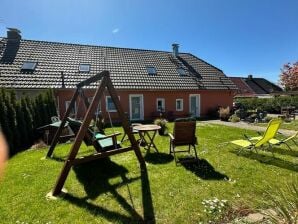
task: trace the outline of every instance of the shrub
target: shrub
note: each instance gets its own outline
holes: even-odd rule
[[[163,118],[159,119],[160,118],[154,120],[154,124],[158,125],[162,128],[159,130],[159,134],[162,135],[167,135],[168,133],[167,121],[168,122],[166,119],[161,119]]]
[[[0,125],[8,143],[10,151],[10,155],[13,155],[22,150],[33,144],[34,140],[33,130],[40,126],[50,123],[50,117],[56,115],[55,103],[52,91],[47,91],[38,95],[35,99],[31,100],[28,96],[23,96],[19,99],[16,98],[16,94],[14,90],[9,90],[2,88],[0,90]]]
[[[228,121],[228,120],[230,116],[230,109],[229,107],[223,108],[225,107],[220,107],[219,110],[219,118],[224,121]]]
[[[242,119],[246,118],[247,114],[247,113],[244,109],[240,108],[242,109],[239,109],[235,111],[235,115],[241,119]]]
[[[278,96],[280,97],[270,98],[257,98],[237,99],[236,102],[241,104],[245,110],[254,110],[258,108],[262,110],[262,111],[266,111],[270,113],[280,113],[281,107],[290,106],[292,106],[298,108],[298,96]]]
[[[268,122],[272,120],[273,118],[274,117],[267,116],[264,118],[265,122]]]
[[[229,121],[235,123],[240,121],[240,118],[235,114],[234,114],[230,116]]]

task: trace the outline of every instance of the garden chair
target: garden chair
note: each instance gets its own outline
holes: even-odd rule
[[[298,142],[297,144],[295,140],[294,140],[297,136],[298,138],[298,130],[296,133],[291,136],[288,137],[280,140],[275,138],[274,138],[270,140],[269,141],[270,144],[272,145],[279,146],[283,144],[285,144],[291,151],[292,149],[288,143],[291,139],[295,144],[297,146],[298,146]]]
[[[197,139],[195,134],[196,130],[196,123],[195,119],[176,119],[175,123],[174,124],[173,134],[169,133],[170,141],[170,154],[173,153],[176,165],[178,164],[176,163],[182,162],[177,159],[176,154],[177,153],[184,152],[188,152],[190,155],[191,149],[191,147],[194,151],[196,161],[197,159],[198,161],[197,150],[196,152]],[[178,146],[188,146],[188,150],[175,148]],[[182,160],[185,162],[189,161],[193,161],[193,159],[189,160]]]
[[[239,153],[244,149],[249,149],[254,150],[261,149],[266,145],[268,145],[271,150],[271,145],[269,141],[273,139],[278,131],[279,128],[282,122],[282,120],[280,119],[272,119],[268,124],[267,128],[263,135],[257,137],[245,139],[236,140],[229,142],[240,147],[238,154]]]
[[[269,140],[269,144],[275,146],[279,146],[283,144],[285,144],[291,151],[292,149],[288,143],[290,141],[294,142],[294,144],[298,146],[298,142],[297,144],[295,140],[294,140],[297,136],[298,138],[298,130],[296,133],[288,137],[286,137],[282,139],[277,139],[276,137]],[[256,141],[261,139],[262,137],[263,136],[258,136],[249,138],[248,136],[244,135],[248,140],[252,141]],[[261,135],[261,133],[259,132],[257,133]],[[278,133],[280,134],[279,131]]]
[[[98,133],[94,132],[89,128],[88,128],[83,140],[86,145],[89,146],[93,145],[96,150],[96,151],[100,152],[101,151],[106,151],[111,149],[120,148],[121,148],[120,144],[117,140],[117,136],[122,134],[121,133],[117,133],[109,135],[105,135],[101,133]],[[76,136],[81,126],[82,122],[71,118],[67,118],[68,123],[73,132],[74,132]]]

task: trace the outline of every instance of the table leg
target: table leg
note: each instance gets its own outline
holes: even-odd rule
[[[150,136],[149,132],[145,132],[145,133],[149,139],[148,150],[150,152],[151,145],[155,150],[157,152],[159,152],[155,144],[154,143],[154,139],[157,132],[158,131],[154,131],[152,137]]]

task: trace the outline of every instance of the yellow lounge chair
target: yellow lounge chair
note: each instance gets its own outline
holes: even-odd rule
[[[291,140],[295,143],[296,146],[298,146],[298,145],[294,139],[296,137],[298,137],[298,131],[293,135],[288,137],[281,140],[274,138],[270,140],[269,139],[269,143],[272,145],[276,145],[279,146],[283,144],[285,144],[291,151],[292,149],[287,142]]]
[[[273,139],[275,136],[282,122],[282,120],[280,119],[272,119],[268,124],[267,128],[263,135],[258,137],[253,138],[244,140],[244,139],[237,140],[231,141],[231,143],[241,147],[239,151],[240,153],[243,149],[247,149],[256,150],[256,153],[258,148],[262,148],[266,145],[268,145],[270,149],[271,147],[271,145],[269,141]]]

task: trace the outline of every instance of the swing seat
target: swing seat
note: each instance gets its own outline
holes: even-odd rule
[[[113,149],[121,148],[120,144],[121,143],[117,141],[117,136],[122,134],[118,132],[114,134],[109,135],[105,135],[100,133],[97,133],[93,132],[90,128],[88,128],[83,140],[86,145],[89,146],[93,145],[97,152],[112,150]],[[82,122],[68,117],[67,120],[72,131],[77,135],[81,126]]]
[[[101,149],[106,151],[111,149],[120,148],[120,142],[115,139],[116,140],[112,139],[117,137],[116,136],[121,135],[121,133],[117,133],[110,135],[104,135],[100,133],[96,133],[95,136],[95,141],[99,144]],[[116,144],[116,148],[115,146]]]

